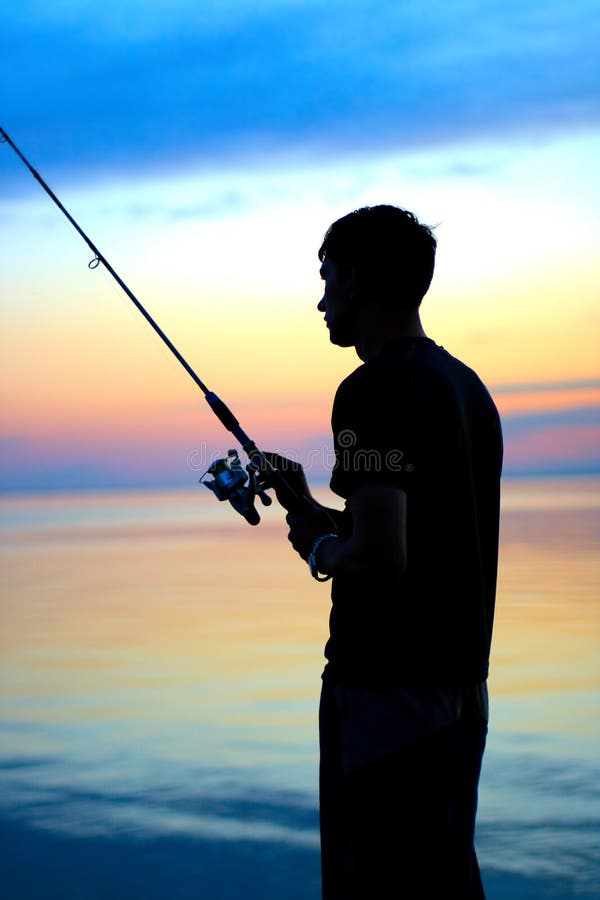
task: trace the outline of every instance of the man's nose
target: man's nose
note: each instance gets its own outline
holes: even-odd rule
[[[325,297],[323,296],[319,302],[317,306],[317,310],[320,312],[325,312],[326,307],[325,304]]]

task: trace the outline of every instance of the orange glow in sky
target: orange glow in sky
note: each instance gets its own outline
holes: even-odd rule
[[[322,292],[316,252],[327,224],[350,209],[369,202],[396,201],[415,210],[424,222],[437,224],[438,256],[434,283],[422,305],[426,333],[476,370],[491,390],[504,418],[531,416],[529,436],[514,436],[508,428],[508,459],[589,465],[600,457],[593,417],[600,401],[600,318],[597,304],[595,238],[600,233],[589,200],[589,186],[596,180],[600,137],[551,142],[542,153],[517,145],[467,180],[452,170],[461,150],[358,161],[352,170],[363,177],[360,186],[344,184],[341,171],[326,163],[320,168],[232,175],[238,190],[253,191],[249,208],[208,218],[130,217],[119,212],[146,197],[162,203],[208,189],[205,176],[176,177],[67,191],[69,205],[102,244],[103,251],[204,381],[230,405],[248,432],[269,448],[312,448],[328,444],[331,402],[338,382],[361,362],[353,351],[331,347],[317,304]],[[199,391],[104,270],[87,270],[88,251],[64,219],[32,185],[26,201],[10,206],[14,220],[5,244],[7,287],[2,299],[1,402],[9,486],[14,474],[25,483],[34,458],[41,473],[61,465],[116,465],[128,473],[159,472],[161,453],[170,472],[201,442],[224,449],[231,440],[210,413]],[[588,411],[571,438],[558,440],[557,433],[574,425],[569,416],[578,409]],[[535,418],[550,413],[567,417],[544,427],[536,427]],[[334,199],[326,194],[336,179],[341,183]],[[422,172],[408,176],[418,158]],[[463,154],[477,157],[478,150],[466,147]],[[481,222],[482,203],[489,212]],[[560,173],[572,170],[571,182]],[[546,194],[552,182],[553,203]]]

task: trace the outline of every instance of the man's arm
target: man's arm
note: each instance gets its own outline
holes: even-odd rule
[[[349,502],[352,519],[352,536],[344,541],[332,538],[325,541],[318,547],[317,560],[319,572],[335,576],[354,577],[374,577],[395,580],[401,577],[407,567],[406,535],[407,495],[401,488],[388,485],[366,483],[354,491]],[[306,560],[316,538],[325,532],[318,516],[288,514],[287,519],[290,529],[289,539],[299,554]]]

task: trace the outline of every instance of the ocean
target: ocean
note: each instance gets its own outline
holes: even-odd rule
[[[315,583],[289,546],[281,509],[272,506],[254,529],[206,491],[191,490],[11,496],[1,498],[0,883],[5,900],[309,900],[320,897],[317,798],[317,709],[329,607],[328,586]],[[600,478],[504,480],[499,589],[490,682],[491,722],[480,788],[477,845],[488,900],[600,898]]]

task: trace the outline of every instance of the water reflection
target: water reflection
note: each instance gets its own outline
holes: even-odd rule
[[[2,538],[2,704],[0,716],[0,829],[9,852],[3,869],[14,899],[46,896],[44,858],[71,858],[55,897],[79,896],[67,883],[82,858],[94,882],[89,897],[174,896],[160,878],[147,874],[147,846],[159,847],[173,880],[186,872],[190,884],[176,896],[218,898],[257,897],[318,897],[316,793],[317,765],[316,708],[328,607],[327,588],[312,582],[288,548],[285,525],[271,512],[259,528],[251,529],[208,496],[171,494],[5,499],[0,505]],[[598,742],[600,611],[597,542],[600,514],[598,481],[520,482],[505,485],[499,598],[491,680],[492,724],[482,781],[478,844],[490,896],[590,896],[599,858],[593,839],[600,825]],[[25,859],[39,855],[38,881]]]

